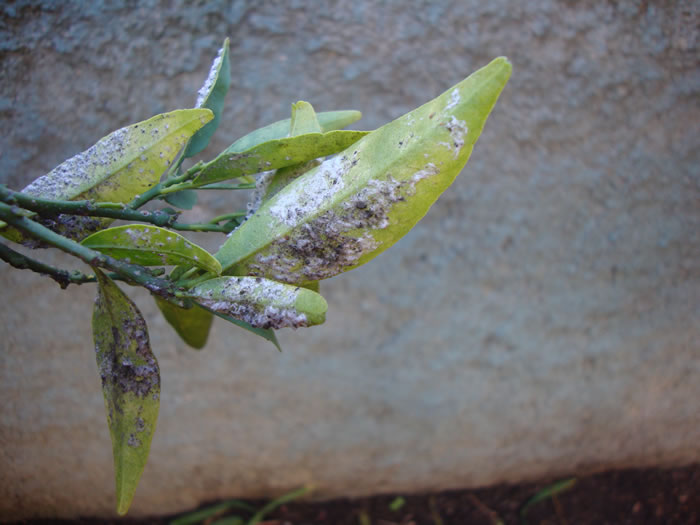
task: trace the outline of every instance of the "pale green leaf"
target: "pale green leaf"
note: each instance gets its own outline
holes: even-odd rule
[[[193,190],[184,190],[167,194],[164,199],[168,203],[180,209],[187,210],[191,210],[197,202],[197,192]]]
[[[205,149],[219,125],[224,105],[224,101],[230,85],[229,39],[227,38],[212,65],[208,76],[198,94],[196,107],[210,109],[214,115],[213,120],[207,124],[191,138],[183,155],[185,159],[191,157]]]
[[[155,302],[168,323],[172,326],[183,341],[193,348],[200,349],[204,347],[207,341],[213,319],[213,313],[194,305],[189,308],[183,308],[154,295]]]
[[[159,410],[160,380],[158,363],[151,350],[145,320],[133,302],[104,274],[98,269],[94,269],[99,283],[98,295],[95,303],[92,323],[98,369],[100,374],[113,450],[116,485],[117,512],[123,516],[128,510],[147,460]]]
[[[128,259],[131,263],[149,266],[191,264],[218,275],[222,272],[218,261],[208,252],[177,233],[153,225],[137,224],[131,224],[99,231],[91,235],[82,241],[82,245],[119,259]]]
[[[304,327],[324,323],[327,303],[321,295],[305,288],[281,283],[267,279],[251,277],[222,277],[212,279],[195,286],[187,292],[189,298],[208,309],[245,322],[256,328],[275,329],[286,327]]]
[[[262,202],[268,200],[293,180],[314,167],[320,164],[320,160],[316,159],[304,163],[285,167],[276,170],[274,174],[270,179],[265,188]],[[309,133],[320,132],[320,126],[313,107],[307,102],[300,101],[292,105],[292,116],[289,136],[291,137]]]
[[[504,58],[498,58],[432,101],[369,134],[346,150],[299,177],[265,203],[231,235],[217,254],[226,275],[257,275],[284,282],[300,284],[328,278],[363,264],[391,246],[415,225],[464,167],[488,117],[511,73],[511,64]]]
[[[35,180],[22,191],[38,197],[57,200],[93,200],[99,202],[118,202],[125,203],[154,186],[192,135],[214,117],[209,109],[188,109],[162,114],[115,131],[100,140],[87,150],[65,161],[46,175]],[[51,225],[52,229],[65,236],[78,240],[108,225],[113,220],[61,215]]]
[[[309,133],[320,133],[322,132],[320,124],[316,116],[316,114],[311,104],[304,101],[300,101],[292,105],[292,112],[289,135],[290,137]]]
[[[323,157],[341,151],[366,136],[369,132],[361,131],[336,130],[325,133],[309,133],[302,135],[272,140],[258,145],[241,153],[234,153],[228,149],[223,152],[215,159],[206,165],[191,184],[195,187],[235,178],[303,163],[319,157]]]
[[[226,149],[233,153],[240,153],[268,141],[284,138],[288,136],[291,124],[291,119],[285,119],[258,129],[239,139]],[[321,127],[321,131],[325,132],[342,129],[355,122],[361,118],[361,112],[353,110],[342,110],[338,111],[323,112],[315,114]]]

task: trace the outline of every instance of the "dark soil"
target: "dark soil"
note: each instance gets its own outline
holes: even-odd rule
[[[491,525],[501,523],[505,525],[527,523],[531,525],[618,525],[631,524],[700,525],[700,465],[667,470],[653,469],[614,471],[578,478],[572,486],[554,495],[543,494],[543,489],[551,488],[559,480],[513,485],[502,485],[474,490],[449,491],[430,494],[379,496],[352,500],[343,499],[316,503],[292,503],[284,505],[268,515],[259,525]],[[123,525],[168,524],[173,517],[160,518],[141,520],[126,520],[112,521],[84,519],[70,521],[40,520],[20,522],[29,525],[61,524],[72,525]],[[525,516],[522,512],[525,504],[537,493],[544,496],[542,500],[527,507]],[[203,523],[210,525],[227,514],[222,514]],[[261,508],[265,502],[250,502],[257,508]]]

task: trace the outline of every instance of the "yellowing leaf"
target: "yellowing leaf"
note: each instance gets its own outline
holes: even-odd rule
[[[185,183],[171,186],[170,190],[180,187],[201,186],[221,181],[281,168],[306,162],[319,157],[323,157],[343,150],[369,133],[364,131],[335,130],[324,133],[312,133],[272,140],[258,145],[250,149],[240,153],[233,152],[228,149],[221,153],[216,159],[205,165],[200,173],[194,180],[192,184]]]
[[[59,200],[92,200],[100,202],[119,202],[126,203],[158,183],[160,178],[192,135],[214,117],[210,109],[188,109],[162,114],[112,132],[87,150],[67,160],[47,174],[35,180],[22,191],[28,194],[43,198]],[[80,239],[110,223],[113,220],[61,215],[48,225],[57,232],[74,239]]]
[[[283,138],[289,136],[291,123],[291,119],[284,119],[255,130],[234,142],[226,151],[234,153],[241,153],[265,142]],[[361,118],[361,112],[353,110],[342,110],[338,111],[323,112],[315,114],[321,128],[321,132],[325,132],[342,129],[355,122]]]
[[[84,239],[80,244],[119,259],[128,259],[131,263],[149,266],[191,264],[218,275],[222,272],[218,261],[205,250],[182,236],[169,230],[151,225],[132,224],[99,231]]]
[[[305,288],[281,283],[266,279],[250,277],[223,277],[211,279],[190,289],[188,295],[191,299],[208,309],[245,322],[256,328],[264,328],[303,327],[324,323],[327,306],[325,299],[317,293]]]
[[[100,270],[95,269],[99,285],[98,295],[95,303],[92,322],[98,369],[100,374],[113,450],[118,514],[122,515],[127,512],[147,460],[159,410],[160,380],[158,363],[151,350],[146,324],[140,312],[131,300],[106,276]]]
[[[310,133],[320,133],[322,132],[320,124],[313,108],[308,102],[300,101],[292,105],[292,113],[289,136],[295,136]]]
[[[196,349],[200,349],[205,346],[213,319],[213,313],[196,306],[189,308],[183,308],[169,302],[154,295],[155,302],[168,323],[172,326],[185,343]]]
[[[257,275],[284,282],[301,284],[328,278],[363,264],[388,248],[411,229],[462,170],[485,123],[511,73],[511,64],[504,58],[498,58],[432,101],[371,133],[339,154],[297,178],[266,202],[232,234],[217,254],[226,275]]]

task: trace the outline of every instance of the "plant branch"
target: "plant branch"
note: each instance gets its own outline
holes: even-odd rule
[[[10,205],[16,205],[45,217],[54,217],[60,214],[111,218],[152,224],[161,227],[168,227],[175,230],[186,231],[203,231],[229,233],[234,226],[218,225],[225,218],[232,218],[242,216],[245,212],[238,212],[217,217],[218,221],[201,224],[191,224],[175,222],[180,213],[170,213],[162,210],[158,210],[150,212],[131,209],[120,203],[104,202],[96,202],[87,200],[75,201],[68,201],[44,199],[8,189],[5,185],[0,185],[0,200]]]
[[[224,221],[228,221],[232,219],[237,219],[244,216],[248,213],[244,211],[235,212],[221,215],[212,218],[209,222],[211,224],[217,224]]]
[[[162,227],[169,226],[173,228],[178,215],[160,210],[150,212],[131,209],[120,203],[104,202],[96,202],[88,200],[70,201],[44,199],[8,189],[5,185],[0,185],[0,199],[7,204],[20,206],[22,208],[35,212],[40,215],[53,217],[62,214],[85,216],[102,217],[150,223]]]
[[[0,242],[0,258],[12,266],[19,269],[27,269],[43,275],[48,276],[58,283],[62,289],[67,288],[69,284],[80,284],[93,281],[96,279],[79,271],[70,271],[58,268],[36,260],[22,254],[13,250]]]
[[[157,184],[142,194],[134,198],[134,199],[125,206],[132,209],[138,209],[149,201],[171,192],[165,191],[169,187],[183,182],[195,176],[203,168],[204,163],[201,161],[191,167],[183,174],[169,178]]]
[[[153,293],[165,298],[173,298],[176,289],[175,285],[170,281],[155,276],[144,267],[124,262],[98,252],[60,235],[40,224],[21,215],[21,210],[4,203],[0,203],[0,219],[29,235],[61,250],[77,257],[89,265],[103,268],[113,271],[128,282],[144,287]]]

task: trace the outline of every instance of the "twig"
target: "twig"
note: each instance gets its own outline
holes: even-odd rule
[[[221,226],[213,222],[201,224],[191,224],[175,222],[180,213],[171,213],[161,210],[151,212],[134,210],[121,203],[103,202],[96,202],[87,200],[75,201],[69,201],[45,199],[14,191],[0,184],[0,200],[10,205],[16,205],[36,213],[43,217],[54,217],[61,214],[110,218],[128,221],[148,223],[161,227],[168,227],[175,230],[186,231],[203,231],[227,233],[234,229],[235,225]],[[231,218],[242,216],[246,212],[237,212],[233,214],[228,214]],[[220,222],[225,216],[220,216],[216,222]]]
[[[77,257],[87,264],[107,269],[116,273],[128,281],[144,287],[155,294],[167,298],[173,298],[177,287],[170,281],[156,277],[141,266],[124,262],[100,253],[58,234],[38,223],[14,212],[12,207],[4,203],[0,203],[0,219],[29,235],[61,250]]]
[[[149,201],[171,192],[165,191],[169,187],[183,182],[195,176],[201,170],[204,165],[204,163],[200,161],[188,169],[184,174],[169,178],[162,182],[154,186],[142,194],[136,197],[129,203],[125,206],[132,209],[138,209]]]
[[[255,189],[257,184],[253,183],[229,184],[222,183],[213,183],[197,187],[197,189],[210,190],[236,190]]]
[[[62,289],[67,288],[69,284],[80,284],[94,281],[96,277],[87,275],[77,270],[72,272],[49,265],[26,256],[13,250],[0,242],[0,258],[12,266],[19,269],[27,269],[43,275],[48,276],[57,282]]]
[[[221,222],[226,221],[233,219],[237,219],[244,216],[248,213],[244,211],[235,212],[221,215],[220,215],[211,219],[209,223],[213,224],[217,224]]]
[[[134,210],[120,203],[102,202],[96,202],[88,200],[70,201],[44,199],[8,189],[5,185],[0,185],[0,200],[11,205],[15,204],[23,208],[37,213],[42,216],[56,216],[62,214],[85,216],[101,217],[150,223],[160,227],[167,226],[173,227],[178,215],[159,210],[151,212]]]
[[[54,280],[64,289],[71,284],[77,285],[97,282],[97,277],[93,274],[86,274],[78,270],[70,271],[52,266],[22,254],[1,243],[0,244],[0,258],[12,266],[19,269],[27,269],[49,277]],[[160,268],[156,269],[147,269],[153,276],[165,274],[165,269]],[[107,273],[108,277],[113,280],[125,281],[123,276],[113,273]]]

